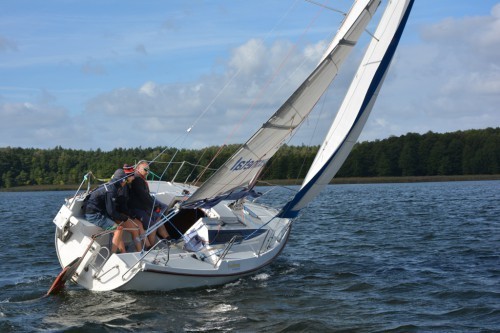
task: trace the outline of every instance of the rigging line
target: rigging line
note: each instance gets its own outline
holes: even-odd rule
[[[295,130],[299,128],[304,124],[299,122],[296,126],[292,124],[291,128],[288,132],[288,138],[284,137],[282,141],[275,147],[270,147],[262,156],[258,157],[259,159],[263,157],[263,156],[267,156],[267,154],[273,150],[278,149],[284,145],[285,144],[289,143],[296,134],[297,134],[298,130]],[[272,159],[268,165],[261,170],[261,174],[257,176],[262,177],[263,177],[264,174],[268,174],[275,160]],[[255,182],[254,181],[254,186],[256,185],[257,181],[259,181],[257,178]]]
[[[223,93],[231,84],[234,80],[240,73],[242,69],[241,70],[241,66],[231,77],[229,80],[217,94],[205,109],[200,114],[186,131],[189,133],[197,124],[204,116],[208,111],[215,103]],[[277,22],[271,30],[264,36],[264,40],[267,40],[276,29],[285,19],[291,11],[297,4],[299,0],[296,0],[289,8],[285,13]]]
[[[288,138],[285,137],[281,143],[280,142],[280,147],[284,145],[289,143],[299,131],[300,128],[304,125],[305,121],[300,121],[293,129],[289,131]],[[319,117],[315,125],[317,126],[318,122],[319,124]],[[309,115],[305,117],[306,120],[309,119]],[[273,149],[271,149],[267,151],[266,154],[272,150]],[[316,104],[311,108],[314,109],[316,105]],[[311,136],[310,141],[312,141],[312,137],[314,136]],[[314,131],[316,131],[316,126],[315,129]],[[330,85],[332,84],[331,82]]]
[[[253,154],[257,159],[261,159],[265,156],[270,152],[276,149],[276,147],[271,147],[260,156],[257,155],[252,152],[246,145],[247,144],[244,144],[240,146],[240,148],[234,153],[236,154],[240,152],[241,150],[245,149]],[[251,188],[252,188],[256,185],[257,179],[255,179],[261,177],[265,167],[263,167],[257,174],[252,177],[256,180],[252,182]],[[229,187],[233,180],[237,179],[239,177],[238,175],[234,175],[227,183],[227,185],[221,189],[230,189]],[[290,130],[288,136],[289,134],[290,138],[288,141],[296,134],[296,131]],[[255,170],[251,169],[247,169],[247,174],[249,174],[253,172]],[[285,142],[286,137],[278,146],[281,147]],[[300,124],[296,127],[300,127],[301,124]],[[268,171],[267,169],[266,172]]]
[[[175,157],[179,152],[181,150],[177,149],[175,153],[172,156],[166,167],[161,175],[161,179],[162,179],[168,169],[169,169],[173,162]]]
[[[241,120],[238,124],[233,127],[233,129],[226,139],[226,143],[242,125],[244,120],[246,119],[257,103],[257,102],[261,100],[264,95],[268,90],[268,88],[278,75],[285,66],[285,64],[290,58],[297,47],[298,41],[288,51],[286,56],[271,76],[261,88],[258,95],[254,98],[250,105],[245,112]],[[313,24],[318,18],[322,11],[320,10],[299,37],[299,41],[303,39],[306,34],[311,28]]]
[[[174,164],[178,164],[176,165],[183,164],[187,164],[194,167],[205,167],[204,165],[192,163],[188,161],[178,162],[160,161],[155,161],[156,164],[170,164],[168,163]],[[218,170],[214,168],[209,168],[209,170],[216,171],[214,170]]]
[[[284,88],[287,83],[291,82],[293,77],[294,77],[299,70],[304,67],[308,59],[304,56],[302,59],[300,64],[290,73],[286,79],[284,79],[280,86],[275,89],[274,94],[276,94]]]
[[[199,166],[203,157],[208,150],[208,148],[207,146],[204,150],[203,148],[203,152],[198,160],[198,161],[195,166],[194,164],[193,166],[190,173],[187,178],[186,177],[185,183],[187,183],[189,178],[192,176],[197,167],[198,166]],[[192,185],[196,184],[196,183],[198,180],[199,179],[195,179],[191,184]]]
[[[286,186],[263,181],[259,180],[256,182],[264,184],[268,186],[271,186],[271,189],[263,193],[259,196],[250,201],[253,203],[255,202],[259,199],[262,198],[272,191],[273,191],[277,188],[282,188],[295,193],[295,194],[299,192],[298,190],[290,188]]]
[[[369,31],[370,30],[365,29],[364,31],[370,35],[373,39],[377,40],[378,43],[380,41],[379,38],[377,38],[374,34]]]
[[[213,157],[211,161],[208,164],[203,170],[197,178],[195,183],[198,182],[205,173],[209,168],[208,168],[218,156],[219,156],[223,149],[226,145],[223,145]]]
[[[299,124],[298,125],[296,129],[298,130],[294,131],[290,131],[290,133],[288,138],[285,143],[285,140],[279,145],[282,146],[285,144],[288,144],[299,131],[298,129],[299,129],[303,126],[305,122],[303,122]],[[273,160],[266,170],[265,169],[266,173],[268,173],[272,165],[275,161]],[[267,155],[267,152],[271,151],[271,149],[266,152]],[[298,180],[298,179],[299,178],[295,179]],[[314,109],[314,106],[313,107]]]
[[[304,39],[304,37],[319,17],[323,10],[323,8],[318,11],[316,15],[309,24],[299,37],[298,42],[294,43],[293,47],[290,48],[287,54],[276,70],[273,73],[273,74],[261,88],[257,96],[255,97],[237,125],[234,126],[231,132],[226,139],[226,143],[231,138],[242,125],[246,119],[257,103],[258,101],[262,100],[262,98],[267,91],[269,86],[275,79],[284,67],[285,63],[289,60],[293,52],[297,47],[300,41]]]
[[[265,170],[266,174],[269,170],[270,164],[268,167],[264,166],[262,167],[260,171],[255,174],[252,179],[253,179],[251,183],[249,184],[251,189],[252,188],[256,186],[259,177],[260,179],[264,173]],[[261,155],[259,156],[253,153],[253,151],[249,150],[247,146],[246,145],[242,145],[242,147],[237,151],[238,153],[241,149],[245,149],[252,153],[257,159],[261,159],[265,157],[271,151],[276,149],[276,147],[272,147],[270,148]],[[227,185],[221,189],[230,189],[229,187],[233,180],[234,180],[239,177],[237,176],[239,175],[234,175],[231,181],[227,182]],[[254,170],[248,168],[247,173],[247,174],[251,174]],[[290,131],[290,136],[293,136],[295,133],[292,131]],[[281,147],[283,145],[285,140],[283,140],[280,144]],[[271,166],[274,161],[272,159],[271,161]]]
[[[164,169],[160,176],[160,180],[164,178],[163,177],[172,164],[174,160],[174,159],[178,153],[179,153],[180,149],[176,149],[175,153],[172,156],[166,167]],[[160,188],[160,183],[158,183],[156,192],[158,192],[159,186]],[[154,199],[154,204],[156,204],[156,195]],[[151,211],[151,216],[153,212],[154,211]],[[153,161],[149,162],[152,163],[153,163]]]
[[[236,71],[236,72],[229,80],[224,86],[217,94],[214,98],[195,120],[192,124],[185,132],[190,133],[191,131],[208,111],[211,107],[219,98],[226,89],[234,80],[239,74],[241,72],[241,68]]]
[[[345,16],[347,15],[347,13],[343,11],[327,6],[324,4],[319,3],[311,0],[305,0],[305,1],[313,4],[324,8],[335,12],[340,13]]]
[[[175,152],[165,168],[162,173],[160,177],[160,181],[161,180],[174,161],[175,156],[179,153],[180,149],[176,148]],[[165,147],[159,154],[150,161],[149,160],[148,164],[155,163],[158,158],[165,153],[165,151],[170,148],[169,147]],[[182,146],[185,141],[186,141],[188,133],[186,133],[179,135],[173,142],[174,144],[178,140],[183,136],[184,138],[180,144],[179,146]],[[158,190],[160,185],[158,182],[157,189]]]
[[[320,120],[325,108],[326,103],[326,99],[327,93],[325,93],[321,99],[322,99],[321,107],[312,133],[310,137],[308,146],[311,146],[313,138],[314,138],[317,131]],[[302,164],[297,175],[297,181],[299,180],[298,176],[299,177],[305,165],[306,161],[306,156],[304,156],[302,163]],[[327,87],[327,91],[329,90]]]
[[[182,145],[185,141],[187,137],[187,133],[183,133],[185,134],[180,134],[177,138],[172,141],[171,144],[175,144],[183,135],[184,137],[184,138],[180,144],[179,146],[183,146]],[[153,163],[162,155],[170,148],[173,148],[171,147],[165,147],[157,156],[152,159],[149,163]],[[179,150],[179,148],[176,148],[176,155]]]
[[[284,145],[289,142],[296,132],[292,131],[289,131],[289,137],[288,139],[284,138],[280,144],[276,147],[272,147],[265,152],[263,156],[265,156],[270,152],[275,149],[279,149],[280,148]],[[261,173],[259,177],[263,177],[265,175],[269,174],[270,171],[274,164],[276,160],[277,159],[271,159],[271,161],[265,166],[265,170]],[[258,180],[256,181],[260,181],[262,180]],[[275,156],[277,155],[272,155]]]
[[[222,93],[232,82],[239,74],[241,71],[241,67],[231,78],[227,84],[223,88],[209,105],[195,121],[191,127],[186,132],[190,132],[194,126],[208,110],[209,107],[214,104],[219,97]],[[299,1],[300,0],[296,0],[288,9],[285,13],[277,22],[272,29],[268,32],[264,38],[266,41],[276,29],[288,16],[292,9],[296,7]],[[220,154],[224,147],[227,146],[226,144],[229,140],[239,128],[251,109],[255,103],[253,103],[246,113],[241,119],[239,124],[237,127],[233,127],[233,131],[228,135],[216,154],[216,156]],[[211,162],[205,167],[210,168]]]
[[[340,13],[344,16],[348,15],[347,14],[346,12],[333,8],[317,2],[310,0],[305,0],[305,1],[313,4],[327,9],[335,12]],[[380,40],[378,38],[374,36],[374,34],[369,31],[369,30],[365,28],[364,31],[366,32],[372,37],[378,41]]]
[[[317,120],[313,133],[316,133],[319,121],[324,110],[324,106],[326,103],[326,98],[327,94],[325,93],[322,97],[322,101],[323,101],[320,113]],[[366,29],[363,30],[368,33],[371,37],[378,41],[380,40],[371,33],[371,32]],[[327,132],[325,139],[325,141],[329,139],[328,137],[328,133]],[[328,89],[327,87],[327,91],[328,91],[332,84],[333,83],[330,83]],[[313,3],[315,2],[308,0],[304,0]],[[311,134],[311,138],[310,143],[312,140],[313,134],[312,136]],[[321,149],[321,144],[319,148]],[[326,7],[329,9],[331,8]]]
[[[237,125],[234,126],[230,134],[226,137],[225,142],[228,142],[231,137],[233,137],[236,132],[242,125],[245,120],[248,116],[250,112],[262,97],[271,83],[273,82],[278,75],[277,74],[282,71],[284,66],[290,58],[293,52],[297,47],[300,41],[303,40],[307,32],[311,29],[313,25],[317,20],[322,12],[323,12],[324,8],[321,8],[316,14],[316,16],[311,20],[309,24],[299,37],[297,42],[290,48],[287,54],[283,60],[273,74],[262,87],[259,92],[258,96],[254,98],[250,106],[249,106]],[[290,131],[290,136],[294,136],[294,131]],[[223,145],[219,150],[218,155],[225,145]],[[269,151],[273,150],[275,148],[270,148]],[[251,173],[251,170],[247,171]],[[283,143],[279,144],[282,145]]]

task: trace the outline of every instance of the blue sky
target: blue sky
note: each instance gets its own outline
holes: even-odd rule
[[[314,66],[342,19],[341,15],[303,0],[255,1],[176,1],[82,1],[60,0],[48,1],[21,0],[3,2],[0,17],[0,146],[50,148],[60,145],[65,148],[110,150],[116,148],[166,146],[197,148],[225,143],[243,143],[275,111]],[[500,126],[500,1],[432,0],[416,0],[406,30],[384,86],[360,140],[374,140],[407,133],[444,132]],[[319,144],[329,127],[328,112],[336,110],[355,70],[369,37],[366,33],[317,111],[304,126],[302,134],[296,136],[290,144]],[[320,1],[331,7],[347,10],[352,2],[345,0]],[[368,28],[375,31],[375,21]],[[385,0],[377,14],[383,11]]]

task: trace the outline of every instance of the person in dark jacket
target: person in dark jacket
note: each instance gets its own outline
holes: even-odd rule
[[[129,207],[130,193],[130,185],[133,180],[135,176],[135,171],[133,166],[129,166],[128,164],[124,164],[123,169],[125,173],[126,179],[126,183],[122,186],[118,187],[118,195],[116,199],[116,205],[118,212],[119,212],[128,216],[136,229],[137,227],[139,231],[138,235],[132,234],[135,246],[137,251],[142,251],[142,239],[144,239],[144,243],[147,250],[151,245],[148,238],[143,236],[145,233],[142,223],[135,215]]]
[[[108,229],[117,228],[113,235],[111,252],[116,253],[118,249],[122,253],[126,252],[122,232],[124,226],[134,234],[134,230],[138,237],[138,230],[129,219],[128,215],[118,212],[116,205],[116,200],[118,196],[118,189],[126,184],[126,175],[122,169],[117,169],[110,182],[103,185],[91,193],[85,208],[85,216],[88,221],[104,229]]]
[[[149,172],[149,164],[145,161],[140,161],[135,168],[135,177],[131,183],[129,206],[137,218],[141,220],[144,228],[146,230],[160,220],[163,213],[167,206],[151,196],[148,184],[146,180],[146,177]],[[162,225],[148,236],[150,244],[155,244],[156,236],[157,232],[162,238],[169,238],[169,235],[164,225]]]

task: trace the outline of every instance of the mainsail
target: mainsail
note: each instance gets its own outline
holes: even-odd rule
[[[357,140],[373,106],[385,77],[408,18],[414,0],[389,1],[375,33],[342,104],[324,141],[319,150],[299,191],[291,201],[282,210],[278,216],[292,218],[297,216],[300,210],[312,200],[334,176],[346,159]]]
[[[249,195],[260,173],[267,162],[275,153],[289,135],[303,122],[337,74],[340,67],[366,27],[382,0],[356,0],[349,11],[319,64],[312,73],[303,83],[266,123],[221,167],[187,200],[183,203],[183,207],[210,207],[225,199],[236,199]]]

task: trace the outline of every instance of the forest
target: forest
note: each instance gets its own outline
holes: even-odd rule
[[[57,185],[80,184],[85,174],[91,172],[94,178],[104,181],[110,178],[114,171],[125,163],[134,164],[140,160],[156,160],[151,166],[152,174],[167,180],[174,180],[182,182],[196,182],[204,180],[228,158],[235,152],[239,145],[229,145],[221,147],[214,146],[199,150],[181,149],[166,147],[144,148],[117,148],[110,151],[65,149],[60,146],[50,149],[4,147],[0,149],[0,189],[32,185]],[[500,127],[477,130],[468,130],[441,134],[430,132],[423,134],[409,133],[398,137],[392,136],[387,139],[357,143],[336,177],[391,177],[414,176],[465,175],[500,175]],[[267,164],[260,178],[264,180],[291,180],[304,178],[320,146],[290,146],[284,145]]]

